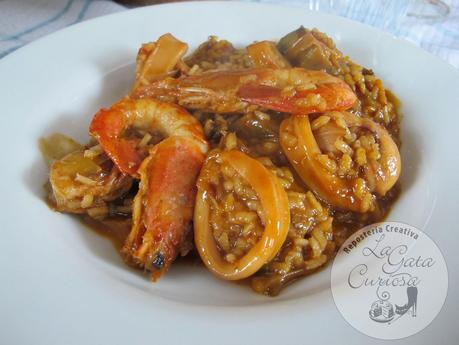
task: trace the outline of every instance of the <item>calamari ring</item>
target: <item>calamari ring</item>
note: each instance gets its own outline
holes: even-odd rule
[[[207,202],[207,195],[208,191],[207,183],[203,178],[207,164],[203,166],[198,183],[198,191],[195,208],[194,219],[194,231],[196,248],[208,269],[218,277],[227,280],[237,280],[245,278],[253,274],[261,268],[264,264],[273,259],[280,249],[286,239],[290,223],[290,213],[287,194],[276,177],[258,161],[239,151],[233,151],[217,153],[224,162],[230,164],[253,188],[258,196],[266,215],[265,226],[262,236],[244,256],[232,263],[223,261],[209,225],[209,206]],[[211,154],[207,159],[216,159]]]
[[[305,183],[323,199],[336,207],[357,212],[364,212],[368,211],[363,201],[355,196],[355,179],[348,179],[342,178],[330,172],[316,159],[322,152],[312,131],[309,116],[291,116],[283,121],[280,127],[280,143],[287,158]],[[373,133],[379,141],[381,157],[378,164],[369,168],[375,177],[375,192],[382,196],[393,187],[400,175],[401,169],[401,160],[398,148],[385,128],[370,119],[361,117],[345,112],[340,113],[332,112],[326,115],[335,118],[339,116],[346,122],[347,127],[360,127],[365,128]]]

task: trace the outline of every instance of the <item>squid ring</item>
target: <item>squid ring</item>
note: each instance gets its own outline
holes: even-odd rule
[[[266,215],[265,228],[260,239],[244,256],[232,263],[226,262],[222,258],[209,225],[208,183],[204,181],[205,165],[198,180],[198,191],[195,208],[194,219],[194,231],[196,247],[203,261],[209,270],[220,278],[227,280],[237,280],[245,278],[253,274],[261,268],[264,264],[273,259],[280,249],[286,239],[290,223],[290,214],[287,194],[281,185],[276,176],[258,161],[239,151],[228,151],[219,154],[221,159],[232,166],[253,188],[258,196]]]
[[[357,212],[368,212],[363,200],[356,197],[355,190],[356,180],[343,178],[330,172],[316,158],[322,153],[318,143],[312,131],[310,121],[307,116],[292,116],[283,121],[280,127],[280,142],[284,152],[292,165],[303,181],[323,199],[336,207]],[[368,167],[368,172],[375,176],[375,192],[382,196],[393,187],[400,175],[401,169],[401,160],[398,148],[385,128],[370,119],[361,117],[345,112],[340,113],[332,112],[327,115],[333,118],[340,116],[348,127],[362,127],[373,133],[379,141],[381,156],[376,165]]]

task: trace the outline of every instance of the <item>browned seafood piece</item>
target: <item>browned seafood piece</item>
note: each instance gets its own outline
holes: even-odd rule
[[[130,189],[133,181],[131,177],[122,173],[108,158],[103,152],[99,145],[86,150],[80,150],[69,154],[51,164],[50,169],[49,178],[51,189],[51,200],[56,210],[61,212],[82,213],[86,213],[95,217],[107,215],[108,211],[107,202],[117,199]]]

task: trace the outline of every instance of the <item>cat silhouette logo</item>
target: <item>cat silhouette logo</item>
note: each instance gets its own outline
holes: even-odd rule
[[[445,261],[438,247],[427,235],[420,230],[407,224],[391,222],[385,222],[370,225],[361,229],[348,238],[340,248],[332,266],[331,283],[333,298],[338,310],[349,324],[366,335],[381,339],[398,339],[410,336],[420,331],[433,321],[441,310],[446,297],[448,286],[448,274]],[[418,313],[418,300],[422,311]],[[428,293],[436,290],[435,294]]]
[[[395,305],[395,312],[393,305],[389,300],[390,296],[388,293],[385,297],[381,297],[377,301],[373,302],[370,309],[369,314],[370,319],[376,322],[383,323],[388,323],[390,324],[396,321],[401,317],[409,313],[412,317],[416,317],[417,307],[417,299],[418,291],[417,287],[411,286],[406,288],[407,294],[407,302],[402,305]]]

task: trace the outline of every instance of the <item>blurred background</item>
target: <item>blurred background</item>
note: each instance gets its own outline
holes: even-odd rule
[[[329,13],[349,18],[381,29],[394,35],[408,40],[459,68],[459,0],[242,0],[246,2],[269,3]],[[0,59],[24,45],[40,37],[65,27],[91,18],[144,6],[170,2],[166,0],[120,0],[116,1],[104,0],[0,0]]]

